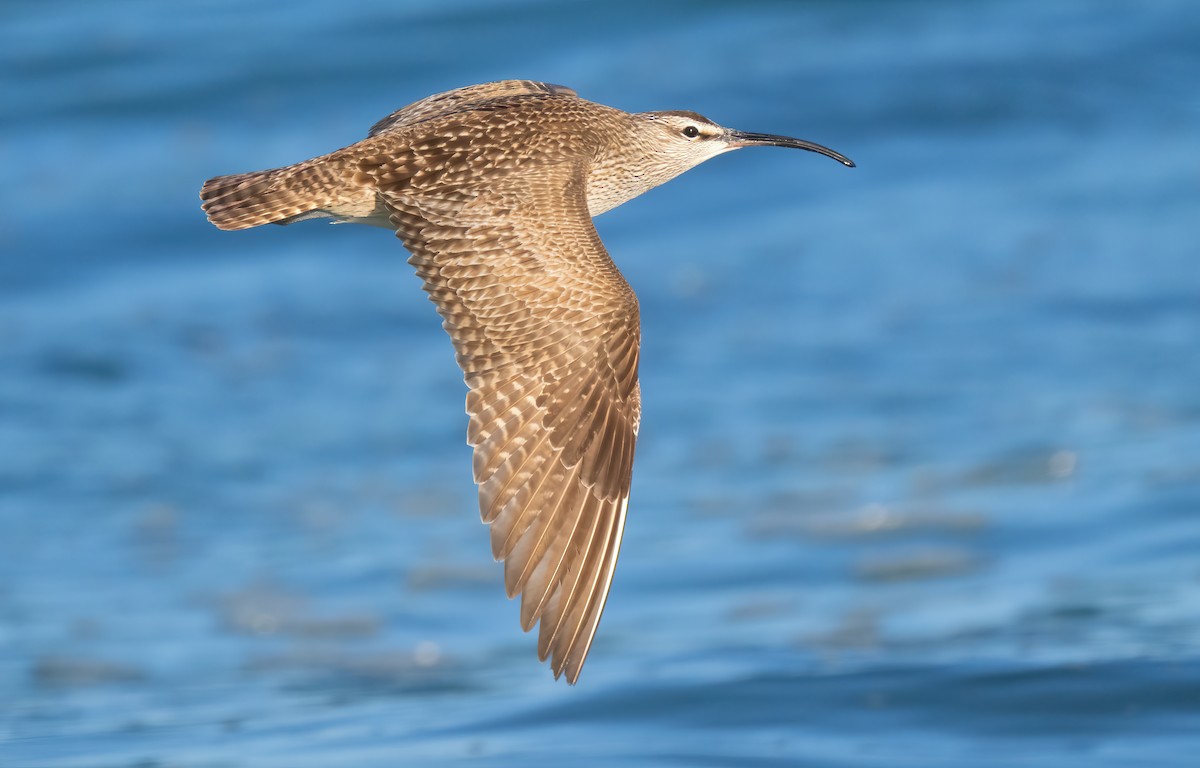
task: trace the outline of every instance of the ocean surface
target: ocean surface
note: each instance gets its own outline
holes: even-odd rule
[[[1200,742],[1200,5],[1192,0],[837,2],[343,2],[6,0],[0,11],[0,766],[8,768],[381,768],[385,766],[1198,766]],[[796,135],[834,147],[859,163],[852,171],[815,154],[762,149],[723,156],[597,220],[602,238],[641,299],[643,417],[629,521],[608,608],[578,687],[554,681],[504,593],[475,504],[461,372],[399,243],[387,230],[310,223],[225,234],[205,222],[196,195],[206,177],[292,163],[352,143],[392,109],[437,91],[507,77],[549,80],[624,110],[691,109],[739,129]]]

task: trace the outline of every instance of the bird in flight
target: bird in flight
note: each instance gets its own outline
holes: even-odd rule
[[[567,87],[525,80],[507,80],[457,89],[419,100],[378,121],[363,140],[329,154],[286,167],[209,179],[201,190],[202,207],[213,224],[224,231],[321,218],[392,228],[401,240],[450,337],[467,384],[468,435],[482,519],[489,527],[494,558],[503,561],[507,595],[521,595],[520,623],[525,632],[540,622],[537,656],[574,685],[589,652],[612,581],[628,507],[633,459],[641,412],[638,368],[640,338],[638,300],[602,245],[591,219],[719,154],[742,147],[779,146],[815,151],[853,168],[851,160],[821,145],[789,137],[729,130],[689,110],[631,113],[584,100]]]

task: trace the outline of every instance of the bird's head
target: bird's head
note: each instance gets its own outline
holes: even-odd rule
[[[602,158],[592,172],[589,185],[589,206],[593,215],[609,209],[669,180],[711,158],[742,147],[773,146],[803,149],[825,155],[851,168],[855,165],[850,159],[826,147],[810,141],[777,135],[745,132],[726,128],[696,113],[688,111],[660,111],[631,114],[633,132],[609,157]]]
[[[648,128],[660,153],[685,170],[719,154],[736,149],[754,146],[775,146],[802,149],[819,153],[834,159],[848,167],[854,167],[854,163],[843,155],[814,142],[778,135],[744,132],[723,127],[696,113],[688,111],[643,112],[637,115]]]

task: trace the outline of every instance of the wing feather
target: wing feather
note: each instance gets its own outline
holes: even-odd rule
[[[525,80],[506,80],[466,87],[430,96],[408,105],[382,119],[372,126],[368,136],[373,136],[394,128],[406,126],[463,111],[476,104],[500,97],[543,94],[556,95],[575,95],[574,91],[564,86]]]
[[[467,384],[468,440],[474,448],[473,475],[480,488],[480,516],[490,527],[494,555],[505,560],[505,582],[508,595],[522,594],[520,621],[525,631],[540,622],[538,653],[558,675],[576,683],[594,636],[614,573],[628,502],[633,450],[640,414],[637,368],[640,332],[636,299],[601,245],[586,208],[586,178],[582,163],[547,164],[528,174],[514,173],[472,183],[462,167],[482,163],[505,167],[476,144],[445,142],[427,149],[431,156],[363,160],[360,171],[375,180],[383,203],[450,335]],[[430,118],[434,111],[458,109],[464,102],[452,99],[397,113],[376,127],[379,131]]]

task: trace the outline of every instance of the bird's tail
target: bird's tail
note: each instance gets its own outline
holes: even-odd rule
[[[306,218],[323,215],[336,201],[334,194],[338,186],[328,167],[308,161],[291,166],[248,173],[215,177],[205,182],[200,193],[203,211],[214,225],[223,230],[240,230],[268,223],[286,224]]]

